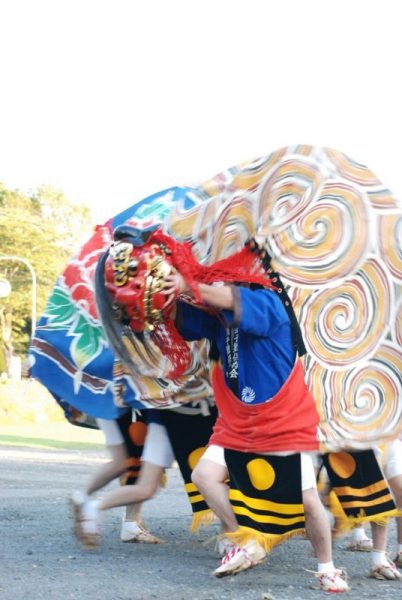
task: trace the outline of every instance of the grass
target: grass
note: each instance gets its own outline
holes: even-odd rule
[[[89,449],[100,450],[104,448],[103,437],[102,432],[72,425],[67,422],[63,423],[23,423],[17,426],[0,424],[0,445],[6,445],[30,447],[38,447],[57,449],[80,449],[85,450]]]
[[[72,442],[43,438],[31,438],[19,436],[0,435],[0,446],[15,446],[33,448],[61,449],[80,450],[99,449],[103,449],[104,445],[97,445],[89,443],[79,442]]]
[[[38,382],[24,380],[20,381],[9,381],[0,383],[0,445],[7,445],[42,448],[63,449],[104,449],[103,435],[100,431],[78,426],[71,425],[64,417],[63,412],[48,392]]]

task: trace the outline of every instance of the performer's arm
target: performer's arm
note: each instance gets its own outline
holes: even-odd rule
[[[200,283],[198,288],[201,296],[205,303],[221,311],[227,326],[232,327],[239,327],[244,331],[257,336],[268,336],[284,327],[289,329],[290,325],[289,318],[277,294],[271,290],[260,290],[252,291],[246,287],[221,285],[222,286],[208,285]],[[165,293],[172,293],[179,294],[183,293],[192,294],[182,276],[178,273],[174,272],[166,278]]]
[[[219,309],[233,310],[234,306],[234,296],[232,287],[224,285],[218,286],[199,283],[198,286],[198,290],[204,302],[210,306]],[[167,296],[172,293],[192,293],[182,276],[177,272],[173,272],[165,278],[165,285],[164,292]]]

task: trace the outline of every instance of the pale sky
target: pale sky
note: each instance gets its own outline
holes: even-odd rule
[[[46,183],[63,190],[71,200],[88,204],[99,223],[145,196],[174,185],[196,184],[239,162],[265,155],[282,146],[300,143],[330,146],[367,165],[402,201],[402,97],[401,82],[402,46],[400,0],[0,0],[0,180],[10,187],[26,191]]]

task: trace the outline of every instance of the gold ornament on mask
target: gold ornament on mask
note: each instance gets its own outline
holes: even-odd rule
[[[134,265],[129,264],[136,262],[135,268],[138,264],[137,261],[131,261],[130,259],[133,248],[133,244],[126,242],[120,242],[111,246],[110,253],[113,259],[113,273],[114,277],[113,281],[116,286],[120,287],[125,285],[129,278],[129,270],[133,271]]]

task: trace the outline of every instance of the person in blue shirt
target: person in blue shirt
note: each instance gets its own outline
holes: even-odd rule
[[[310,452],[318,451],[317,425],[319,420],[314,400],[305,383],[302,365],[297,356],[290,319],[277,291],[270,289],[252,289],[248,286],[198,284],[198,292],[202,300],[202,306],[186,302],[186,295],[191,296],[192,291],[180,273],[176,270],[165,278],[165,294],[177,296],[175,323],[185,340],[209,339],[212,345],[215,361],[211,373],[212,383],[219,414],[208,448],[193,471],[192,480],[221,521],[224,534],[222,538],[222,561],[214,573],[217,577],[232,574],[251,567],[263,560],[267,549],[288,535],[278,536],[273,532],[258,531],[256,525],[246,519],[244,527],[239,527],[240,515],[253,513],[247,503],[247,496],[237,493],[244,505],[235,512],[229,498],[227,481],[233,477],[227,464],[228,457],[250,456],[252,460],[246,466],[259,459],[279,460],[300,454],[301,494],[304,509],[307,535],[311,542],[318,560],[317,577],[322,590],[336,592],[348,591],[349,587],[340,570],[336,569],[332,561],[331,536],[329,522],[317,491],[313,463]],[[249,499],[251,507],[265,507],[264,499],[256,496],[254,500]]]

